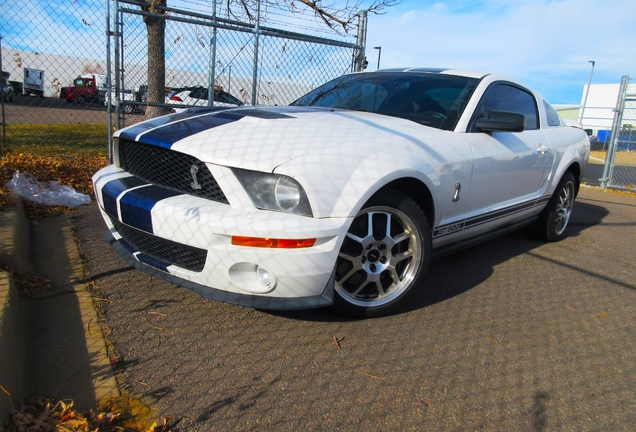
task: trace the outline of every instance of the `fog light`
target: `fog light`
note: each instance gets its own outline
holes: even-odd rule
[[[267,287],[271,285],[272,281],[269,272],[265,269],[259,266],[257,266],[256,270],[256,274],[258,279],[261,284]]]

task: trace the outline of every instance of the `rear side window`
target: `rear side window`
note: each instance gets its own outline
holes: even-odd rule
[[[473,124],[470,130],[472,132],[480,131],[475,127],[474,122],[481,118],[487,117],[489,112],[495,110],[513,112],[526,115],[526,130],[538,129],[538,118],[537,107],[533,95],[526,91],[514,85],[500,83],[496,83],[488,88],[481,100],[479,106],[473,119]]]
[[[560,126],[561,124],[561,120],[558,114],[551,106],[548,102],[544,100],[543,102],[544,106],[546,112],[547,122],[549,126]]]

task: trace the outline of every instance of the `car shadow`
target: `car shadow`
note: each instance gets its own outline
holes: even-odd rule
[[[447,300],[475,288],[493,275],[496,266],[513,258],[522,255],[547,243],[531,238],[522,229],[444,257],[432,260],[422,287],[417,290],[407,303],[388,315],[397,315],[424,308]],[[605,207],[584,202],[576,201],[567,230],[567,237],[577,237],[586,230],[601,223],[609,213]],[[336,315],[327,308],[299,311],[262,311],[274,315],[304,321],[337,322],[353,321],[353,319]]]

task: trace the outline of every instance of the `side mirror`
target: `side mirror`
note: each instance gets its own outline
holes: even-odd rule
[[[519,113],[503,111],[497,111],[493,110],[488,113],[488,118],[483,118],[479,119],[474,123],[479,130],[487,132],[503,131],[514,132],[521,132],[525,129],[526,123],[526,116]]]

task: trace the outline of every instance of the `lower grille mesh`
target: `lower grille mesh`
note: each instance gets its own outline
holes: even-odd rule
[[[155,236],[146,232],[131,227],[111,218],[113,224],[120,235],[127,242],[135,249],[144,254],[161,261],[169,265],[174,265],[191,271],[198,272],[202,271],[204,267],[207,255],[206,250],[185,245]]]

